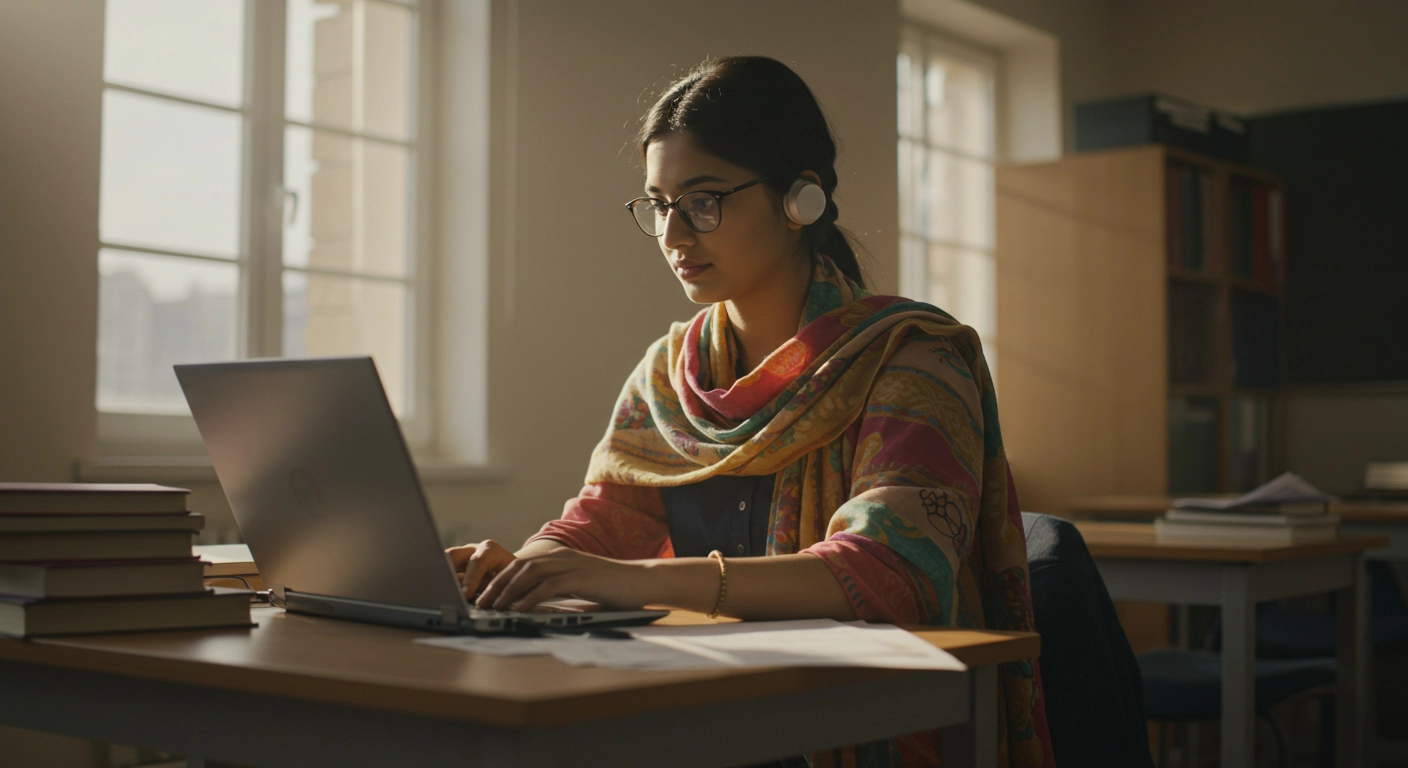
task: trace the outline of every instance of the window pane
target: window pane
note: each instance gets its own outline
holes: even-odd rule
[[[930,249],[931,286],[935,275],[941,275],[948,295],[947,303],[939,305],[961,322],[972,327],[984,338],[995,337],[995,263],[990,255],[980,252],[934,245]]]
[[[411,412],[407,396],[410,374],[408,345],[410,300],[408,286],[404,283],[312,274],[289,270],[284,273],[284,354],[288,357],[366,355],[374,357],[383,384],[395,412],[404,419]]]
[[[241,0],[107,0],[104,77],[110,82],[238,107],[242,104],[245,3]]]
[[[909,235],[901,234],[900,241],[900,289],[901,295],[917,300],[933,303],[933,299],[927,294],[927,272],[926,245],[923,240]]]
[[[100,208],[100,237],[106,241],[232,257],[239,254],[241,117],[232,113],[111,90],[104,93],[102,164]]]
[[[395,4],[354,0],[288,0],[286,111],[288,119],[405,140],[411,136],[414,13]]]
[[[898,145],[898,175],[900,191],[899,200],[899,224],[901,233],[916,233],[920,231],[920,211],[922,190],[918,183],[923,174],[922,157],[922,149],[909,139],[900,138]]]
[[[898,128],[901,136],[922,140],[924,136],[923,85],[923,58],[917,45],[905,43],[897,58],[898,97]]]
[[[992,155],[993,137],[991,78],[981,69],[947,57],[931,56],[925,77],[925,95],[928,108],[928,127],[929,141],[935,146],[948,148],[968,154],[986,158]]]
[[[409,274],[409,186],[411,154],[405,147],[369,140],[353,139],[334,134],[291,126],[285,134],[285,184],[298,195],[297,211],[291,211],[284,237],[284,264],[291,266],[331,269],[400,277]]]
[[[992,246],[993,230],[993,168],[984,162],[954,156],[942,151],[931,150],[928,154],[926,193],[927,197],[925,233],[930,239],[951,241],[980,249],[987,249]]]
[[[139,254],[104,248],[99,254],[100,292],[98,354],[98,406],[99,410],[186,413],[186,403],[171,368],[173,364],[230,360],[235,356],[237,332],[238,265],[211,261]]]

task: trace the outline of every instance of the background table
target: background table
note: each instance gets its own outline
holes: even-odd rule
[[[1078,526],[1113,600],[1155,601],[1185,605],[1215,605],[1222,610],[1222,765],[1227,768],[1252,765],[1255,716],[1255,606],[1259,602],[1309,594],[1337,592],[1338,625],[1336,702],[1338,766],[1367,766],[1370,735],[1366,582],[1363,565],[1364,552],[1387,544],[1382,537],[1343,537],[1330,541],[1288,546],[1159,544],[1150,523],[1079,522]]]
[[[0,677],[7,691],[0,698],[0,723],[189,755],[196,766],[208,759],[250,766],[476,765],[507,766],[737,765],[945,726],[945,760],[960,765],[991,765],[996,745],[996,665],[1039,655],[1039,637],[1033,633],[921,629],[916,634],[953,653],[972,668],[964,673],[843,668],[802,668],[648,671],[569,667],[549,657],[494,657],[412,644],[426,633],[302,616],[264,607],[254,611],[258,629],[131,634],[19,641],[0,638]],[[673,623],[703,621],[698,615],[673,614]]]
[[[1387,545],[1366,552],[1367,559],[1408,562],[1408,501],[1391,501],[1343,500],[1330,503],[1328,511],[1341,517],[1340,534],[1348,536],[1381,536],[1387,539]],[[1070,517],[1077,519],[1116,521],[1151,521],[1171,507],[1171,498],[1163,496],[1124,496],[1112,495],[1077,499],[1068,506]]]

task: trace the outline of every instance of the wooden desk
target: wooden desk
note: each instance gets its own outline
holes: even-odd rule
[[[996,747],[996,665],[1038,655],[1039,639],[1035,634],[923,629],[918,634],[972,666],[966,673],[814,668],[648,671],[569,667],[550,657],[501,657],[472,654],[412,644],[426,633],[288,614],[269,607],[254,610],[258,629],[111,635],[25,641],[0,639],[0,723],[180,753],[202,767],[210,760],[250,766],[474,765],[478,766],[633,765],[730,766],[939,727],[945,728],[945,759],[961,765],[991,765]],[[699,622],[704,617],[676,614],[671,623]]]
[[[1227,768],[1251,765],[1255,714],[1254,704],[1255,606],[1259,602],[1321,592],[1338,592],[1337,685],[1337,766],[1370,765],[1369,660],[1367,630],[1367,591],[1363,563],[1365,551],[1386,545],[1382,537],[1342,537],[1334,541],[1288,546],[1247,546],[1236,544],[1209,546],[1159,544],[1149,523],[1076,522],[1113,599],[1154,601],[1185,605],[1216,605],[1222,609],[1222,765]]]
[[[1347,536],[1379,536],[1387,539],[1386,545],[1367,552],[1366,558],[1373,560],[1408,561],[1408,502],[1338,501],[1329,504],[1329,511],[1342,519],[1341,534]],[[1077,499],[1069,505],[1068,512],[1072,518],[1079,520],[1132,521],[1152,521],[1171,506],[1171,498],[1163,496],[1101,496]]]

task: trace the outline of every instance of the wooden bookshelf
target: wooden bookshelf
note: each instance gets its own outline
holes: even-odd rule
[[[1148,146],[1071,155],[1053,163],[999,167],[996,178],[999,397],[1004,438],[1024,509],[1064,514],[1073,498],[1113,494],[1173,494],[1239,491],[1277,474],[1284,464],[1284,354],[1285,197],[1283,181],[1262,171],[1168,147]]]

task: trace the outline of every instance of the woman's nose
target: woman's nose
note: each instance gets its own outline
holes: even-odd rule
[[[680,247],[694,244],[696,234],[684,221],[677,208],[669,208],[666,213],[661,241],[662,246],[668,250],[675,250]]]

